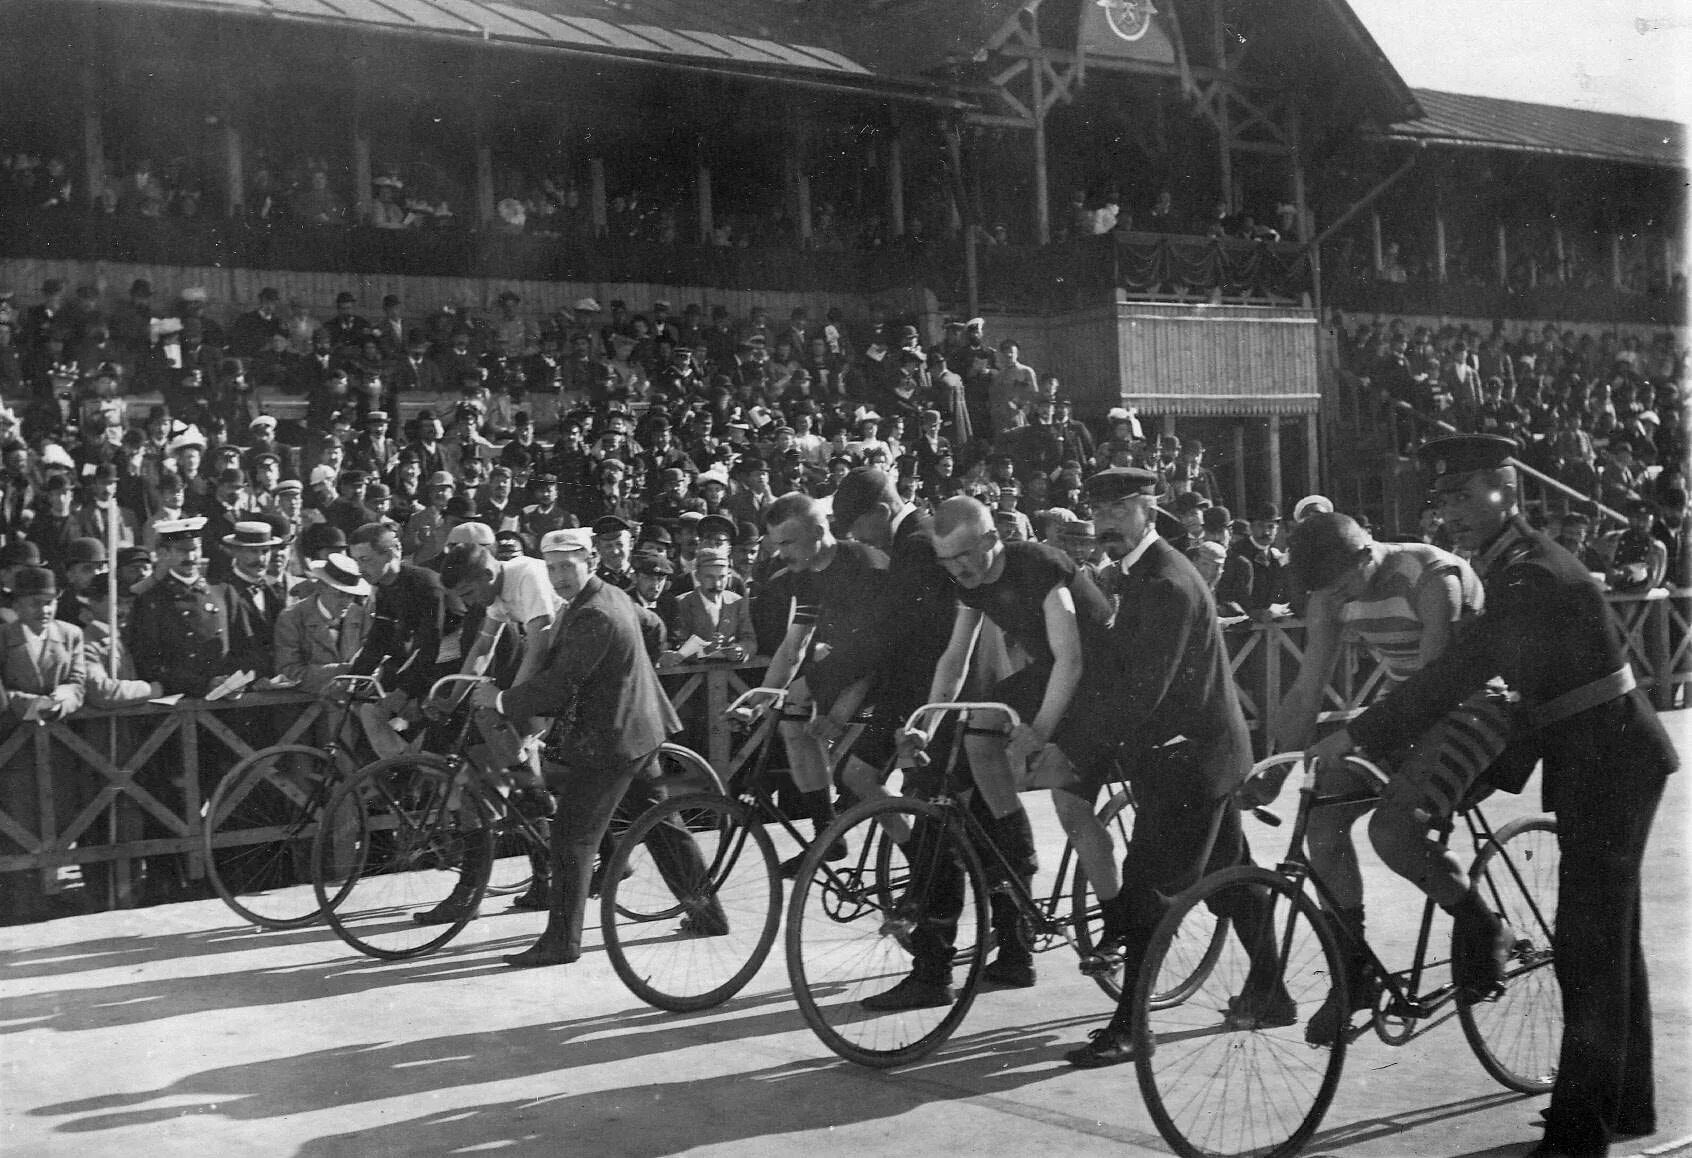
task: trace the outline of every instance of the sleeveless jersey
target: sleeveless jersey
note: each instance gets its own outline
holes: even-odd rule
[[[1460,619],[1472,617],[1481,610],[1484,597],[1481,582],[1469,564],[1454,554],[1423,543],[1379,543],[1373,548],[1380,553],[1379,564],[1360,597],[1345,604],[1339,612],[1346,640],[1360,640],[1380,662],[1390,683],[1400,683],[1421,666],[1420,646],[1423,626],[1416,613],[1417,598],[1427,585],[1453,575],[1458,578],[1461,591]]]

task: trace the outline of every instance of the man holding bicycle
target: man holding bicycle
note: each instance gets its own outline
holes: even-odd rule
[[[1601,590],[1577,559],[1520,519],[1513,440],[1491,435],[1462,435],[1433,440],[1417,451],[1432,478],[1440,512],[1459,545],[1471,551],[1486,590],[1486,609],[1437,656],[1352,723],[1346,737],[1366,753],[1399,752],[1500,674],[1523,702],[1517,737],[1543,757],[1543,806],[1556,814],[1561,857],[1553,960],[1563,996],[1563,1036],[1544,1140],[1533,1153],[1539,1157],[1607,1155],[1611,1135],[1644,1135],[1656,1130],[1650,1006],[1640,928],[1641,861],[1666,777],[1678,767],[1676,752],[1635,680]]]
[[[1509,725],[1501,695],[1483,686],[1390,759],[1390,780],[1375,798],[1370,783],[1348,772],[1337,756],[1352,748],[1349,733],[1339,731],[1310,748],[1321,794],[1366,796],[1349,805],[1326,805],[1311,812],[1308,833],[1310,863],[1330,890],[1331,916],[1364,942],[1363,884],[1349,830],[1361,815],[1373,809],[1369,838],[1384,862],[1449,912],[1454,919],[1453,981],[1474,998],[1490,993],[1501,979],[1504,946],[1501,923],[1470,884],[1465,868],[1429,830],[1448,821],[1483,771],[1504,751]],[[1310,515],[1293,530],[1289,543],[1291,575],[1310,594],[1306,650],[1296,683],[1286,698],[1272,742],[1281,751],[1305,749],[1314,731],[1325,693],[1345,641],[1359,639],[1382,666],[1388,693],[1440,654],[1484,602],[1480,581],[1466,562],[1429,544],[1374,543],[1354,520],[1340,513]],[[1348,964],[1349,1009],[1341,1008],[1336,990],[1311,1020],[1305,1035],[1312,1044],[1332,1044],[1352,1012],[1373,1007],[1377,988],[1367,959],[1355,952]]]
[[[471,691],[474,706],[495,711],[520,730],[536,716],[553,719],[543,745],[542,768],[548,787],[558,796],[558,812],[551,831],[549,920],[537,944],[504,960],[514,967],[561,965],[578,960],[595,853],[620,800],[647,807],[663,798],[653,770],[659,746],[680,724],[658,681],[635,605],[628,597],[596,576],[591,531],[580,529],[550,531],[540,546],[554,590],[566,601],[553,626],[541,671],[503,692],[490,683]],[[657,827],[647,845],[663,876],[679,898],[693,894],[706,871],[693,837],[678,825]],[[723,934],[728,921],[714,898],[683,920],[686,931],[703,937]]]

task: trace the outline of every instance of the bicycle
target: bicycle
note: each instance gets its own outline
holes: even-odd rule
[[[310,925],[322,916],[312,885],[310,852],[321,814],[335,785],[353,775],[360,767],[351,756],[360,739],[353,702],[379,700],[385,693],[376,676],[337,675],[330,682],[346,689],[349,698],[328,709],[336,714],[328,728],[328,740],[320,747],[304,744],[273,745],[254,752],[236,764],[220,781],[206,806],[201,846],[211,883],[224,902],[240,917],[264,928],[283,929]]]
[[[1550,1090],[1560,1042],[1561,1010],[1552,952],[1558,857],[1555,820],[1548,816],[1521,817],[1493,830],[1473,794],[1458,809],[1477,852],[1470,877],[1510,932],[1509,958],[1502,985],[1476,1002],[1450,984],[1431,984],[1427,974],[1449,962],[1429,955],[1434,902],[1425,903],[1414,955],[1408,969],[1391,970],[1358,934],[1325,918],[1318,904],[1329,892],[1302,849],[1310,815],[1316,808],[1354,803],[1369,793],[1317,796],[1314,776],[1301,753],[1284,753],[1255,765],[1253,778],[1292,764],[1304,778],[1288,850],[1276,868],[1235,867],[1210,875],[1178,898],[1152,936],[1137,995],[1133,1044],[1138,1081],[1148,1109],[1166,1141],[1181,1155],[1280,1157],[1296,1153],[1316,1131],[1336,1091],[1349,1043],[1372,1027],[1383,1042],[1397,1046],[1421,1035],[1416,1026],[1455,1002],[1466,1040],[1486,1071],[1507,1088],[1528,1094]],[[1185,965],[1169,955],[1198,913],[1248,900],[1261,904],[1267,919],[1256,976],[1242,940],[1233,938],[1181,1002],[1158,1004],[1149,998]],[[1347,1028],[1328,1046],[1307,1045],[1304,1025],[1331,995],[1349,1010],[1344,962],[1353,951],[1363,959],[1380,994],[1367,1021]],[[1351,755],[1348,765],[1380,786],[1388,779],[1379,767]],[[1442,843],[1450,840],[1455,816],[1437,828]],[[1265,976],[1265,956],[1275,975]]]
[[[1024,886],[1012,864],[962,798],[970,786],[957,778],[954,758],[937,796],[924,800],[905,797],[867,801],[843,813],[802,861],[789,907],[786,945],[788,970],[802,1014],[816,1035],[839,1056],[866,1066],[887,1068],[919,1060],[940,1046],[965,1018],[979,989],[981,971],[990,950],[988,880],[1011,897],[1021,917],[1023,933],[1036,953],[1069,944],[1080,958],[1089,955],[1103,934],[1102,915],[1072,846],[1066,845],[1050,889],[1041,896]],[[911,970],[919,940],[938,929],[950,933],[952,969],[962,974],[953,1003],[935,1008],[879,1012],[863,1007],[862,1000],[893,985]],[[1227,932],[1225,921],[1189,938],[1190,976],[1173,983],[1158,1000],[1180,1001],[1211,965]],[[1012,707],[996,703],[936,703],[917,708],[904,726],[916,732],[925,719],[955,713],[995,713],[1014,729],[1021,721]],[[1131,791],[1121,787],[1097,814],[1120,848],[1130,840],[1134,810]],[[857,852],[844,863],[828,864],[821,852],[830,840],[844,840]],[[1121,970],[1094,976],[1103,991],[1114,999],[1121,993]],[[897,831],[910,834],[903,847],[892,837]]]
[[[500,863],[521,854],[525,866],[534,859],[545,862],[548,836],[544,817],[513,804],[503,770],[483,766],[468,754],[475,715],[460,704],[441,725],[448,730],[438,751],[413,751],[371,762],[341,784],[330,799],[313,845],[313,887],[335,933],[359,952],[385,960],[414,957],[444,946],[474,918],[495,874],[514,875]],[[715,772],[703,758],[678,744],[662,748],[659,777],[676,790],[718,786]],[[440,702],[454,685],[487,682],[487,676],[456,674],[442,677],[430,688],[429,701]]]

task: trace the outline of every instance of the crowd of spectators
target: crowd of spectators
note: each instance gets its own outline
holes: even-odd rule
[[[1672,531],[1665,542],[1677,536],[1687,507],[1688,409],[1686,354],[1668,331],[1645,335],[1608,331],[1595,335],[1545,324],[1537,330],[1524,325],[1513,339],[1499,322],[1485,336],[1468,326],[1433,328],[1377,319],[1347,327],[1342,317],[1335,324],[1343,366],[1364,384],[1460,431],[1503,434],[1520,442],[1522,461],[1570,489],[1546,488],[1543,515],[1555,520],[1572,513],[1583,527],[1599,513],[1597,505]],[[1653,566],[1642,575],[1614,578],[1613,585],[1625,591],[1663,583],[1664,573]],[[1664,562],[1672,586],[1689,582],[1678,556],[1672,551]],[[1401,422],[1400,441],[1410,442],[1423,432]],[[1626,532],[1606,536],[1599,517],[1596,541],[1609,544]]]
[[[1619,286],[1615,281],[1607,239],[1597,234],[1568,236],[1560,252],[1553,237],[1541,231],[1522,229],[1508,233],[1507,270],[1502,285],[1513,293],[1558,287],[1589,292],[1618,290],[1630,294],[1681,300],[1685,297],[1685,275],[1665,265],[1661,252],[1650,250],[1648,237],[1634,234],[1623,240]],[[1354,282],[1371,281],[1426,286],[1441,282],[1432,249],[1386,239],[1378,267],[1374,264],[1364,239],[1354,233],[1337,239],[1325,268],[1341,279]],[[1475,244],[1453,235],[1447,239],[1444,283],[1458,286],[1487,287],[1500,285],[1494,243]]]

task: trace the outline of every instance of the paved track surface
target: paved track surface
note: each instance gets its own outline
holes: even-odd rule
[[[498,955],[526,946],[541,927],[538,914],[507,914],[496,899],[445,953],[389,964],[352,955],[326,928],[256,933],[215,901],[88,916],[0,931],[0,1152],[22,1156],[298,1155],[307,1158],[481,1154],[602,1156],[953,1153],[980,1155],[1168,1154],[1141,1101],[1131,1067],[1077,1073],[1060,1056],[1108,1017],[1109,1005],[1062,948],[1042,957],[1036,989],[983,994],[952,1043],[927,1061],[896,1072],[870,1071],[834,1058],[807,1029],[788,992],[781,947],[738,999],[707,1013],[677,1016],[644,1007],[621,987],[591,929],[589,954],[576,966],[520,972],[502,966]],[[1474,1060],[1453,1018],[1398,1049],[1366,1036],[1353,1046],[1338,1099],[1306,1153],[1354,1158],[1511,1158],[1528,1150],[1545,1099],[1516,1096],[1493,1083]],[[1615,1154],[1692,1154],[1692,767],[1674,778],[1649,854],[1646,912],[1656,1006],[1662,1132],[1615,1149]],[[1371,931],[1407,953],[1420,910],[1414,891],[1369,863]],[[1031,799],[1046,866],[1056,867],[1061,842],[1047,802]],[[1692,766],[1692,711],[1666,716],[1688,766]],[[1537,805],[1537,785],[1491,809],[1496,823]],[[1286,836],[1258,828],[1258,860],[1270,860]]]

